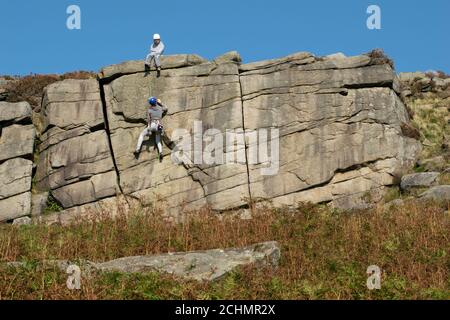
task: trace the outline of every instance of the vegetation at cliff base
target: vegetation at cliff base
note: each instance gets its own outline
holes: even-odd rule
[[[86,221],[67,227],[49,225],[2,226],[0,234],[0,262],[22,261],[23,265],[15,266],[0,263],[0,299],[448,299],[450,295],[450,262],[448,249],[450,224],[448,203],[405,201],[402,205],[389,208],[381,206],[366,211],[340,212],[323,205],[300,204],[296,210],[263,208],[258,210],[249,221],[232,214],[217,215],[206,209],[194,214],[187,214],[183,223],[177,224],[165,219],[157,209],[140,209],[129,215],[122,214],[114,220],[106,216],[94,221]],[[281,259],[278,268],[250,266],[241,268],[212,284],[184,280],[165,274],[150,273],[136,274],[95,272],[81,277],[81,290],[69,290],[66,285],[67,275],[56,268],[43,268],[42,261],[50,259],[88,260],[98,262],[126,256],[218,248],[240,247],[259,242],[277,240],[281,248]],[[378,265],[382,270],[380,290],[368,290],[366,272],[369,265]]]

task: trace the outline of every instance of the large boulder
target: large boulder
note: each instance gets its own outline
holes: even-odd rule
[[[440,174],[439,172],[424,172],[422,173],[415,173],[406,175],[402,177],[400,186],[402,190],[408,190],[414,188],[421,188],[434,186],[439,184],[439,181],[438,181]]]
[[[26,102],[11,103],[5,102],[0,102],[0,123],[8,122],[17,123],[23,122],[27,123],[31,123],[31,113],[32,115],[31,106]]]
[[[41,112],[43,125],[40,132],[39,157],[36,176],[38,190],[45,191],[51,190],[54,197],[64,208],[68,208],[97,201],[117,194],[117,177],[110,149],[108,135],[105,129],[104,116],[99,84],[94,78],[87,80],[66,80],[54,83],[45,88],[42,108]]]
[[[142,272],[162,272],[172,274],[179,277],[200,281],[213,281],[221,278],[231,271],[238,267],[253,264],[257,266],[268,266],[277,267],[280,257],[280,249],[277,242],[265,242],[242,248],[220,249],[216,249],[200,251],[173,253],[150,256],[144,256],[126,257],[98,264],[95,267],[101,271],[110,271],[131,273]]]
[[[15,103],[0,102],[0,222],[22,217],[30,214],[31,200],[31,188],[33,163],[32,161],[34,148],[35,130],[31,122],[31,107],[27,102]]]

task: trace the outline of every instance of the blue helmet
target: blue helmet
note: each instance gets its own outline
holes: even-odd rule
[[[148,99],[148,103],[153,106],[157,105],[157,99],[154,97],[152,97]]]

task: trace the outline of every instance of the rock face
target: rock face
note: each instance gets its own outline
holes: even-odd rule
[[[37,188],[44,191],[51,190],[54,197],[64,208],[68,208],[96,201],[116,194],[117,177],[109,147],[109,142],[105,128],[103,110],[98,82],[94,79],[88,80],[66,80],[52,84],[45,89],[42,109],[42,127],[39,133],[41,142],[38,146],[39,158],[36,176]]]
[[[33,164],[32,160],[35,135],[35,130],[31,122],[31,108],[29,104],[24,102],[18,103],[14,103],[0,102],[0,221],[10,220],[30,214],[31,206],[31,192],[32,170]]]
[[[45,89],[40,115],[37,171],[35,178],[37,191],[49,191],[63,208],[78,212],[84,212],[100,201],[112,201],[113,197],[123,193],[136,199],[145,205],[157,203],[169,212],[178,213],[182,207],[187,210],[208,206],[217,211],[245,207],[249,200],[258,201],[268,200],[276,206],[295,205],[298,201],[329,202],[338,207],[347,208],[365,205],[358,200],[367,193],[377,193],[386,186],[395,183],[395,177],[413,164],[420,147],[419,142],[404,135],[402,127],[409,122],[408,113],[398,97],[399,81],[388,64],[375,64],[369,56],[345,57],[342,53],[320,58],[304,52],[273,60],[243,64],[238,52],[230,52],[210,62],[196,55],[179,55],[162,57],[163,70],[159,78],[153,70],[146,74],[143,61],[131,61],[107,67],[99,71],[98,80],[66,80],[52,84]],[[147,98],[156,95],[170,110],[165,118],[164,159],[159,163],[152,136],[145,140],[140,156],[136,159],[133,154],[140,133],[146,126]],[[0,157],[13,158],[8,152],[15,152],[21,148],[3,148]],[[180,151],[180,140],[185,144]],[[8,115],[17,119],[21,115]],[[10,134],[17,137],[18,131]]]
[[[197,61],[198,65],[166,70],[159,79],[153,73],[146,77],[141,64],[129,63],[106,68],[100,75],[105,75],[104,87],[112,142],[123,192],[143,198],[144,202],[152,201],[158,196],[162,201],[167,200],[167,206],[175,208],[184,203],[188,208],[208,205],[217,210],[224,210],[245,204],[247,199],[269,199],[277,205],[293,204],[299,201],[325,202],[330,201],[341,207],[350,207],[354,197],[393,183],[397,171],[412,164],[419,149],[418,141],[402,136],[401,124],[409,122],[408,114],[394,90],[398,85],[395,75],[388,65],[371,65],[369,56],[345,57],[337,54],[321,60],[308,53],[300,53],[280,59],[240,65],[238,53],[230,53],[209,62],[187,57],[176,60]],[[230,150],[224,149],[243,161],[231,164],[195,165],[186,164],[174,168],[169,156],[161,164],[156,161],[156,152],[143,153],[138,161],[131,156],[139,133],[143,129],[146,98],[150,95],[158,95],[170,109],[165,121],[169,138],[174,128],[183,128],[195,132],[194,120],[200,120],[203,131],[213,128],[226,139],[226,129],[234,129],[246,135],[245,141]],[[277,172],[266,175],[256,150],[256,141],[273,141],[260,129],[279,129],[279,159],[272,159]],[[258,134],[258,140],[251,140],[252,134]]]
[[[333,56],[318,62],[309,54],[301,53],[284,60],[244,65],[240,76],[242,88],[245,130],[272,127],[280,128],[280,154],[279,173],[272,176],[261,176],[258,165],[249,165],[250,189],[252,197],[271,198],[274,204],[287,205],[302,201],[323,202],[332,201],[339,207],[348,207],[348,198],[394,183],[394,176],[399,168],[411,165],[419,148],[415,140],[402,136],[401,124],[408,121],[408,114],[393,88],[397,79],[388,65],[369,65],[370,59],[364,56],[347,58]]]
[[[245,162],[219,165],[174,165],[170,155],[170,150],[166,147],[164,161],[159,164],[152,139],[144,143],[143,151],[137,161],[133,155],[139,134],[145,127],[145,114],[148,95],[157,95],[169,108],[168,116],[164,120],[167,135],[170,139],[175,128],[181,128],[190,131],[194,130],[194,120],[201,121],[200,130],[205,131],[209,128],[215,128],[220,136],[225,137],[225,129],[243,129],[242,106],[238,67],[237,62],[220,59],[221,63],[209,62],[190,56],[180,56],[173,60],[194,61],[197,65],[165,70],[160,78],[156,78],[154,72],[146,77],[144,72],[136,72],[136,67],[127,72],[123,66],[117,66],[121,73],[131,73],[104,85],[107,112],[113,150],[119,172],[121,187],[124,193],[139,197],[146,204],[155,200],[164,201],[167,209],[176,208],[183,204],[187,208],[196,208],[208,204],[214,209],[221,210],[227,209],[245,204],[245,198],[250,198],[247,182],[247,170]],[[138,63],[142,71],[142,63]]]

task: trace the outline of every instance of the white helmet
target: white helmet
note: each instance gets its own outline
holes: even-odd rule
[[[161,39],[160,35],[156,33],[156,34],[153,35],[153,40],[160,40]]]

